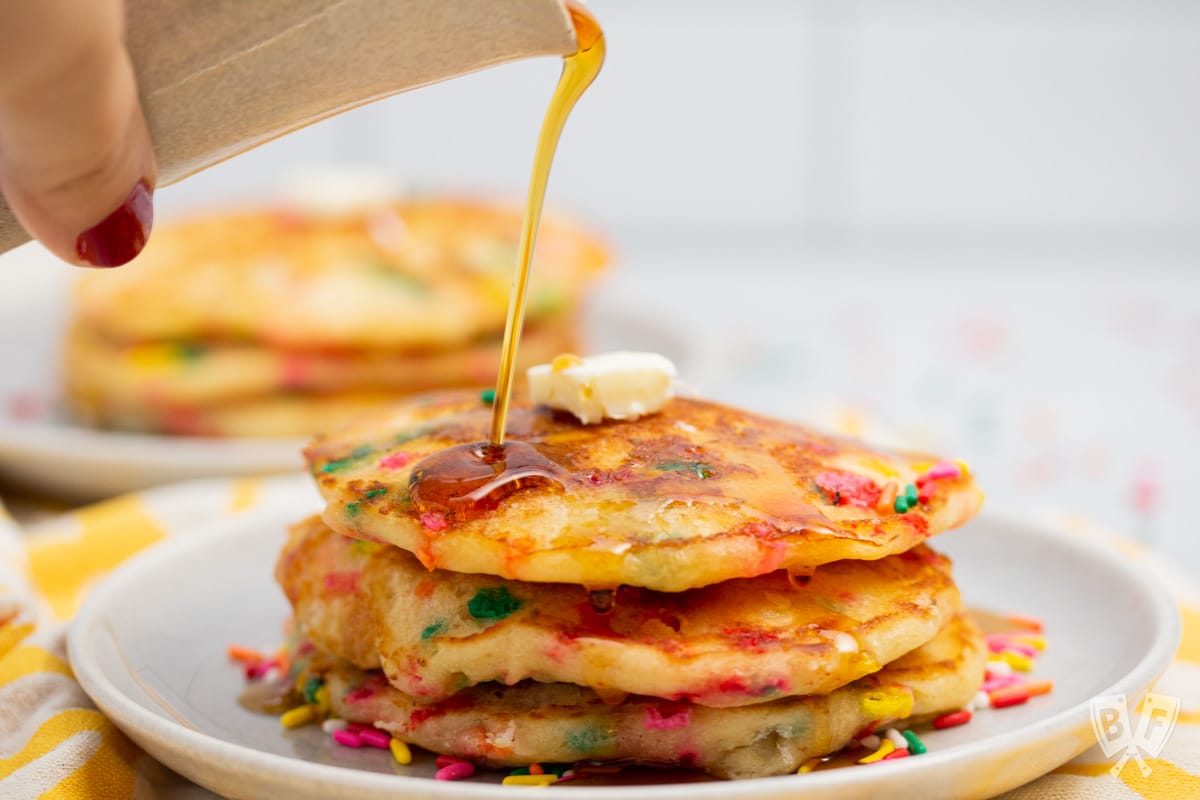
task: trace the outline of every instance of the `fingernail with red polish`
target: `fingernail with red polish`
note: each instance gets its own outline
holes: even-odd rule
[[[116,267],[129,262],[139,254],[145,245],[153,225],[153,209],[151,188],[145,180],[140,180],[133,188],[122,205],[97,224],[80,234],[76,243],[76,252],[81,261],[96,267]]]

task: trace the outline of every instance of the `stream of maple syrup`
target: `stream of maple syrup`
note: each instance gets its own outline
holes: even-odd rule
[[[576,34],[578,52],[564,58],[562,71],[541,128],[534,157],[502,347],[489,441],[454,446],[423,459],[413,470],[409,491],[417,510],[437,512],[460,522],[495,508],[499,500],[531,482],[563,481],[563,470],[527,442],[505,442],[506,426],[534,249],[551,166],[560,135],[570,111],[598,73],[604,61],[605,42],[601,28],[589,11],[577,2],[566,3]]]

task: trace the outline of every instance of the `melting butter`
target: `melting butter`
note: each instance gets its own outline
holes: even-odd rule
[[[660,410],[675,394],[676,368],[670,360],[658,353],[619,351],[585,357],[563,354],[550,363],[531,367],[527,372],[532,402],[571,413],[584,424],[594,424],[606,419],[634,419]]]

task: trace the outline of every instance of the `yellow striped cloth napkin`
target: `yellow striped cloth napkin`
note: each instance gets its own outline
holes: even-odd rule
[[[188,531],[216,516],[241,514],[266,502],[284,484],[270,479],[195,482],[113,499],[52,520],[23,533],[0,511],[0,799],[115,800],[158,798],[196,800],[213,796],[155,764],[97,711],[73,679],[63,651],[64,628],[88,587],[132,554],[168,538],[188,535]],[[1183,708],[1176,731],[1145,777],[1131,761],[1116,778],[1110,772],[1114,762],[1096,747],[1050,774],[1004,796],[1006,800],[1054,800],[1140,798],[1151,800],[1200,800],[1200,597],[1187,582],[1130,542],[1115,539],[1115,546],[1153,572],[1177,594],[1184,623],[1184,637],[1176,659],[1155,691],[1183,699]],[[1070,519],[1064,523],[1082,530],[1087,523]],[[1083,535],[1103,535],[1095,531],[1081,530]]]

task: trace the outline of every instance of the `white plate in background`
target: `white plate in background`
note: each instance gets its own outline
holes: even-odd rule
[[[100,708],[148,753],[204,787],[233,798],[339,798],[405,800],[420,798],[545,798],[544,790],[498,786],[502,772],[485,771],[467,783],[434,781],[432,757],[420,753],[411,767],[399,767],[385,751],[350,750],[336,745],[315,726],[286,731],[274,716],[249,712],[236,703],[244,678],[225,656],[229,643],[269,648],[278,643],[289,609],[271,575],[286,526],[318,506],[307,479],[290,478],[296,498],[206,527],[142,555],[118,569],[90,596],[71,629],[68,647],[76,677]],[[938,547],[955,559],[957,580],[969,606],[1041,616],[1046,622],[1049,647],[1039,658],[1035,676],[1054,679],[1056,690],[1023,706],[983,712],[967,727],[921,733],[930,752],[896,762],[795,776],[728,782],[618,786],[572,786],[566,791],[577,800],[704,800],[726,798],[837,800],[872,797],[979,798],[998,794],[1050,771],[1095,743],[1089,716],[1089,701],[1097,695],[1127,694],[1131,707],[1169,663],[1180,635],[1176,609],[1163,590],[1113,551],[1067,533],[1019,521],[986,516],[938,539]]]

